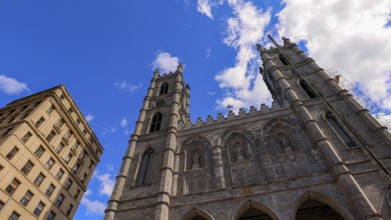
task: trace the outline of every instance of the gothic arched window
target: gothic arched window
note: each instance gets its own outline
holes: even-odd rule
[[[153,160],[154,156],[154,150],[151,148],[149,148],[144,154],[142,157],[141,163],[139,169],[138,176],[136,181],[136,185],[141,185],[145,184],[149,182],[150,172],[151,174]]]
[[[160,95],[165,94],[168,92],[168,83],[163,83],[161,86],[160,91]]]
[[[284,65],[288,65],[289,63],[285,56],[281,54],[280,53],[279,58]]]
[[[301,80],[300,83],[300,85],[302,88],[306,93],[310,99],[316,98],[318,97],[309,86],[304,80]]]
[[[327,112],[326,114],[326,118],[329,123],[333,128],[338,135],[348,147],[355,147],[357,146],[355,143],[345,131],[331,112]]]
[[[162,118],[162,114],[159,112],[157,113],[153,116],[151,125],[150,129],[150,133],[151,132],[159,131],[160,130]]]

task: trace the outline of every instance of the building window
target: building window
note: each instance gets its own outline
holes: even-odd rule
[[[12,117],[8,122],[8,124],[9,124],[15,120],[16,118],[16,116]]]
[[[64,119],[62,118],[61,118],[57,121],[57,125],[61,128],[65,123]]]
[[[305,92],[308,96],[311,99],[316,98],[318,97],[310,87],[304,80],[301,80],[300,83],[300,85]]]
[[[52,210],[48,215],[46,219],[47,220],[54,220],[56,215]]]
[[[79,119],[76,119],[75,121],[78,126],[80,123],[81,123]]]
[[[279,58],[284,65],[288,65],[289,63],[287,59],[284,55],[280,54],[279,57]]]
[[[8,128],[3,135],[3,136],[7,135],[12,131],[13,127],[9,128]]]
[[[69,216],[74,206],[72,205],[74,204],[70,204],[66,212],[66,215]]]
[[[69,153],[65,159],[65,163],[68,164],[69,164],[69,163],[71,160],[73,156]]]
[[[0,173],[4,168],[1,164],[0,167]]]
[[[18,187],[20,185],[20,181],[18,181],[18,180],[14,178],[11,183],[7,186],[6,191],[9,195],[12,195]]]
[[[41,118],[37,120],[35,124],[35,127],[38,128],[42,125],[45,120],[43,117],[39,117]]]
[[[4,202],[0,200],[0,213],[3,208],[5,204]]]
[[[55,205],[59,207],[60,207],[62,203],[64,200],[65,196],[62,194],[60,194],[57,198],[55,202]]]
[[[60,143],[56,148],[56,150],[55,148],[56,153],[60,153],[65,146],[63,143]]]
[[[45,174],[44,176],[41,172],[34,181],[34,184],[38,187],[39,187],[45,178]]]
[[[84,151],[80,154],[80,158],[83,159],[88,155],[88,154],[86,150],[82,150]]]
[[[49,197],[50,199],[50,197],[53,193],[55,189],[55,186],[52,184],[50,184],[47,189],[45,193],[45,195]]]
[[[157,113],[153,116],[151,125],[150,132],[152,132],[159,131],[161,126],[162,116],[163,115],[159,112]]]
[[[65,136],[68,140],[69,139],[72,137],[73,133],[72,131],[68,131]]]
[[[50,142],[54,137],[56,135],[54,131],[52,130],[48,135],[46,138],[46,140]]]
[[[45,167],[49,170],[52,168],[55,162],[52,158],[49,158],[49,159],[46,164]]]
[[[45,149],[40,145],[36,150],[34,153],[37,158],[40,158],[43,154],[45,151]]]
[[[80,145],[80,142],[79,141],[75,141],[77,142],[71,147],[75,150],[77,150]]]
[[[44,208],[45,206],[45,204],[40,201],[35,209],[34,208],[33,214],[38,217],[39,217],[39,216]]]
[[[21,117],[21,119],[25,119],[28,115],[29,117],[29,114],[33,111],[28,111]]]
[[[82,179],[81,177],[81,182],[84,183],[87,177],[87,175],[88,174],[84,173]]]
[[[52,105],[47,109],[47,113],[51,114],[55,109],[56,108]]]
[[[22,137],[21,141],[24,143],[26,143],[32,136],[33,135],[29,132],[28,132]]]
[[[34,108],[38,106],[42,101],[37,101],[39,102],[35,103]]]
[[[13,213],[9,216],[8,220],[18,220],[20,216],[20,214],[19,214],[14,211],[15,212],[11,212]]]
[[[84,136],[88,133],[87,132],[84,128],[82,132]]]
[[[81,191],[80,189],[77,189],[77,191],[75,195],[74,194],[74,199],[77,199]]]
[[[73,172],[76,173],[77,173],[78,169],[79,171],[80,166],[81,165],[77,163],[73,168]]]
[[[168,92],[168,83],[163,83],[161,86],[160,91],[160,95],[165,94]]]
[[[154,155],[154,150],[151,148],[149,148],[144,154],[142,158],[139,170],[137,181],[136,180],[136,185],[142,185],[148,183],[150,174],[151,172]]]
[[[346,132],[331,112],[327,112],[326,114],[326,118],[329,123],[338,135],[348,147],[357,147],[357,145],[355,143]]]
[[[27,191],[23,198],[21,199],[20,203],[24,206],[26,207],[29,202],[31,199],[33,195],[30,191]]]
[[[61,169],[60,168],[56,175],[56,179],[59,180],[61,180],[62,177],[64,173],[65,172]]]
[[[29,159],[23,167],[22,166],[21,172],[25,174],[26,175],[30,172],[34,165]]]
[[[65,182],[64,187],[67,191],[68,190],[70,189],[73,183],[73,182],[70,178]]]
[[[88,166],[88,169],[91,169],[94,165],[94,163],[91,159],[90,162]]]
[[[7,159],[10,160],[14,157],[19,150],[16,146],[12,148],[12,149],[6,156]]]
[[[64,96],[62,95],[61,94],[59,98],[61,101],[64,100]]]
[[[70,107],[67,111],[69,114],[73,113],[73,109]]]
[[[56,218],[56,213],[52,212],[51,211],[48,215],[48,217],[46,217],[46,220],[54,220],[55,216]]]

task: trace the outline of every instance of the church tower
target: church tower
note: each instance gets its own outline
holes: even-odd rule
[[[174,153],[176,146],[178,126],[189,122],[189,86],[184,83],[182,73],[184,67],[180,64],[175,72],[162,75],[159,74],[159,70],[155,71],[143,103],[140,113],[134,132],[129,141],[128,148],[124,157],[122,166],[116,182],[114,190],[107,209],[105,219],[114,219],[114,214],[114,210],[130,208],[128,203],[123,201],[129,200],[137,198],[139,200],[136,204],[153,205],[153,207],[148,209],[141,205],[133,208],[134,215],[132,215],[134,219],[155,219],[168,219],[163,216],[168,216],[168,206],[170,201],[171,189],[173,175]],[[117,213],[115,219],[126,219],[128,215],[127,213]]]
[[[321,220],[342,219],[391,219],[390,194],[391,136],[387,128],[383,126],[344,89],[309,57],[287,38],[283,38],[283,45],[279,45],[270,37],[275,46],[267,49],[257,44],[263,63],[260,73],[274,100],[271,109],[262,103],[259,107],[252,106],[248,109],[240,109],[237,115],[230,110],[226,116],[219,114],[215,118],[208,116],[204,121],[199,117],[195,123],[189,120],[189,86],[184,83],[182,74],[183,68],[180,64],[176,72],[162,75],[155,72],[146,96],[133,134],[130,139],[105,216],[106,220],[122,219],[183,220],[248,220],[257,219],[292,220],[317,219]]]

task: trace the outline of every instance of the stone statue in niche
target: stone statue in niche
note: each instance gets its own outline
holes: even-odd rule
[[[196,169],[200,168],[200,155],[198,151],[196,151],[193,153],[192,160],[192,169]]]
[[[243,146],[242,147],[241,143],[237,142],[234,145],[234,154],[237,161],[240,161],[246,159],[244,158],[245,152]]]
[[[288,152],[292,151],[292,148],[288,139],[283,135],[281,135],[282,137],[281,136],[281,141],[284,152]]]

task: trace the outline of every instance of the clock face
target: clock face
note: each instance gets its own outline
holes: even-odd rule
[[[163,99],[159,99],[161,100],[157,100],[155,104],[157,106],[161,106],[165,104],[165,100]]]

